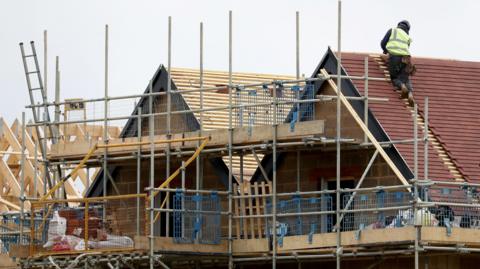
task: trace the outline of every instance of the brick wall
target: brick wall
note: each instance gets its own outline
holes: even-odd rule
[[[330,150],[324,151],[317,150],[313,151],[304,151],[300,152],[300,191],[321,190],[321,181],[335,181],[336,177],[336,152]],[[358,181],[367,165],[374,151],[365,149],[366,150],[358,150],[342,151],[341,156],[341,170],[342,180],[351,180]],[[279,165],[277,172],[277,192],[291,192],[296,191],[297,165],[297,152],[285,153],[284,158]],[[367,187],[381,185],[394,185],[399,183],[386,162],[379,155],[367,175],[362,187]]]
[[[337,104],[335,99],[328,101],[323,101],[315,104],[315,119],[325,120],[325,135],[330,138],[336,137],[336,108]],[[359,140],[359,141],[363,139],[364,133],[355,121],[346,108],[342,104],[341,115],[341,134],[342,138],[351,138]],[[330,86],[325,86],[322,91],[322,95],[336,95]]]

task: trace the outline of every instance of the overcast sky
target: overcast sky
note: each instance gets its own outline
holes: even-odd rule
[[[199,23],[203,21],[205,32],[205,69],[228,70],[228,10],[233,10],[234,36],[233,71],[285,74],[295,75],[295,11],[300,11],[301,21],[301,72],[309,76],[329,46],[337,47],[337,0],[327,0],[263,1],[259,0],[223,1],[194,0],[190,1],[154,1],[86,0],[80,1],[48,0],[14,1],[0,0],[0,89],[2,93],[0,100],[0,115],[10,121],[14,118],[20,118],[28,97],[18,43],[33,40],[37,42],[37,51],[42,51],[43,30],[47,28],[49,39],[49,99],[53,99],[54,73],[54,56],[59,55],[62,75],[61,90],[62,98],[82,97],[87,98],[103,96],[104,79],[104,24],[110,24],[110,95],[134,94],[143,91],[158,65],[167,62],[167,16],[173,16],[173,41],[172,66],[198,68],[199,62]],[[478,47],[478,33],[480,1],[468,0],[447,1],[435,0],[428,1],[410,0],[395,1],[377,0],[343,0],[342,51],[380,52],[379,42],[387,30],[403,19],[407,19],[412,23],[411,35],[414,41],[410,50],[414,55],[476,61],[480,61],[480,53]]]

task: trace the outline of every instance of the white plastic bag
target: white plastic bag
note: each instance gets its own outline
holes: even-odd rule
[[[52,219],[49,221],[48,234],[47,241],[45,245],[42,247],[47,248],[53,247],[54,243],[54,242],[62,240],[65,235],[66,231],[66,219],[62,217],[59,216],[58,211],[54,211]]]
[[[54,211],[52,219],[49,222],[48,235],[48,239],[59,236],[64,236],[66,232],[66,219],[62,217],[60,217],[58,211]]]

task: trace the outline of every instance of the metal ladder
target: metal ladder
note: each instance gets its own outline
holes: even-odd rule
[[[56,144],[56,138],[54,134],[52,126],[49,124],[50,119],[47,102],[47,97],[44,88],[41,74],[36,51],[34,41],[30,41],[31,49],[31,54],[26,54],[24,47],[23,42],[19,44],[21,52],[22,58],[26,79],[32,111],[33,119],[36,124],[41,123],[48,124],[49,131],[52,137],[52,142]],[[35,128],[39,142],[39,146],[41,151],[42,157],[45,161],[47,158],[47,154],[46,149],[42,141],[47,139],[46,134],[43,135],[46,136],[42,138],[40,133],[40,129],[38,125],[36,125]],[[38,115],[40,111],[36,109],[39,106],[36,106],[34,94],[37,90],[41,93],[42,100],[44,115],[43,121],[41,121]],[[29,70],[27,59],[32,57],[34,61],[34,70]],[[34,75],[37,77],[38,83],[36,87],[32,87],[32,75]],[[49,187],[52,187],[52,183],[51,178],[49,173],[46,173]]]

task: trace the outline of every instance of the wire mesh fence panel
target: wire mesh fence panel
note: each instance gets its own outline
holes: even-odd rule
[[[480,204],[478,190],[474,187],[470,187],[463,186],[459,187],[434,187],[429,190],[432,202],[436,202],[435,206],[429,207],[423,210],[429,213],[422,215],[422,224],[425,226],[435,226],[451,228],[467,228],[480,229]]]
[[[30,255],[54,253],[71,253],[87,251],[105,251],[115,249],[134,249],[134,235],[145,235],[146,219],[145,195],[131,196],[122,196],[99,198],[77,199],[75,207],[67,207],[65,201],[48,201],[37,204],[33,203],[34,212],[40,216],[42,221],[34,226],[30,224]]]
[[[413,208],[407,208],[411,205],[412,195],[407,192],[390,192],[378,191],[374,193],[366,193],[348,194],[343,196],[343,209],[348,210],[358,210],[358,212],[352,212],[348,211],[343,214],[342,227],[344,231],[348,231],[366,229],[377,229],[391,227],[400,227],[408,225],[413,225]]]
[[[221,236],[221,207],[219,198],[217,194],[213,193],[209,195],[189,195],[179,191],[174,196],[173,201],[173,215],[174,225],[173,234],[175,243],[193,243],[197,241],[203,244],[219,244]]]
[[[30,214],[24,214],[23,228],[21,224],[21,218],[20,213],[15,213],[13,214],[4,214],[0,215],[0,253],[8,253],[10,249],[11,245],[28,245],[30,241],[30,228],[32,221]],[[35,215],[33,219],[35,227],[39,227],[38,226],[42,219]],[[24,229],[22,234],[21,229]]]
[[[246,89],[240,86],[235,89],[233,99],[235,108],[233,109],[234,117],[234,125],[237,127],[267,125],[282,123],[287,122],[294,124],[295,122],[313,120],[314,118],[314,102],[301,103],[296,102],[309,99],[314,99],[314,90],[312,85],[298,86],[300,85],[284,85],[280,83],[274,87],[265,85],[263,87],[251,88]],[[273,116],[275,97],[277,102],[276,109],[276,121]]]
[[[279,237],[279,244],[281,245],[285,236],[302,235],[309,235],[309,239],[311,242],[313,234],[328,232],[327,231],[332,225],[332,218],[327,214],[319,214],[318,212],[332,211],[332,196],[326,196],[306,198],[300,198],[299,196],[295,196],[291,199],[277,201],[277,214],[290,214],[287,216],[277,216],[277,222],[273,226],[272,218],[268,217],[266,219],[266,229],[268,236],[272,236],[274,231]],[[273,207],[270,200],[267,204],[267,213],[272,214]],[[295,215],[296,213],[300,215]]]

